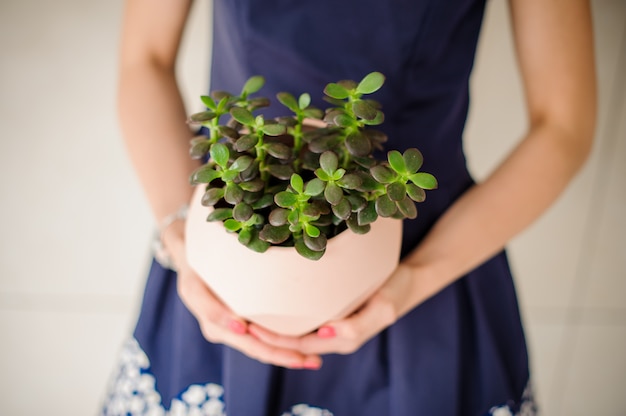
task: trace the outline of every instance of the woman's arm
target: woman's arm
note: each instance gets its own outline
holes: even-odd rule
[[[118,102],[119,114],[123,135],[130,157],[145,191],[155,218],[159,221],[175,211],[190,199],[192,190],[189,184],[189,174],[199,165],[189,157],[189,140],[192,134],[186,122],[186,114],[175,76],[175,67],[177,52],[192,0],[130,0],[126,2],[121,45]]]
[[[176,80],[175,71],[176,58],[182,34],[191,4],[191,0],[127,0],[126,5],[122,39],[119,90],[119,109],[122,128],[130,157],[142,184],[155,217],[159,222],[191,199],[192,188],[189,183],[189,175],[200,164],[189,157],[189,141],[191,133],[186,123],[187,117]],[[296,368],[318,368],[321,361],[319,357],[267,345],[247,333],[247,324],[219,301],[186,262],[183,221],[175,221],[162,233],[163,242],[178,270],[177,285],[180,298],[198,321],[203,334],[209,341],[227,344],[260,361]]]
[[[587,0],[511,0],[511,10],[517,54],[524,84],[529,120],[528,132],[515,149],[486,180],[467,191],[438,221],[420,245],[410,254],[384,286],[365,305],[359,312],[346,319],[330,323],[319,331],[317,336],[309,336],[297,339],[277,336],[251,324],[250,331],[268,343],[311,353],[352,352],[370,338],[403,315],[501,250],[507,242],[541,215],[557,198],[584,162],[590,151],[594,132],[596,99],[594,62],[590,8]]]
[[[586,0],[510,0],[516,50],[523,81],[529,119],[529,130],[518,146],[500,166],[482,183],[472,188],[443,216],[425,240],[407,261],[411,266],[428,271],[426,284],[432,285],[430,290],[434,292],[477,266],[502,249],[507,242],[534,221],[553,203],[583,164],[590,152],[594,133],[596,105],[595,74],[590,8]]]

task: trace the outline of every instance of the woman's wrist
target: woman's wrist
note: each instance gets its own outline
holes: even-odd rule
[[[155,236],[154,249],[154,254],[157,261],[163,266],[172,270],[176,270],[181,263],[184,253],[184,226],[188,207],[185,203],[177,211],[167,216],[162,220]]]

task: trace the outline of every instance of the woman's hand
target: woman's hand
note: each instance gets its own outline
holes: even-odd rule
[[[248,330],[249,326],[247,322],[236,315],[216,297],[201,279],[187,264],[184,248],[183,227],[182,221],[177,221],[165,231],[163,237],[164,243],[178,269],[177,285],[179,296],[185,305],[198,321],[203,335],[209,342],[225,344],[240,351],[248,356],[264,363],[290,368],[318,369],[321,365],[321,358],[315,354],[307,354],[297,351],[268,344],[251,335]]]
[[[348,354],[356,351],[365,343],[435,292],[428,289],[427,278],[416,279],[417,267],[402,263],[378,291],[373,294],[358,310],[346,318],[326,323],[315,332],[301,337],[284,336],[270,331],[253,323],[248,324],[248,332],[265,344],[277,348],[295,351],[305,354],[315,355],[333,353]]]

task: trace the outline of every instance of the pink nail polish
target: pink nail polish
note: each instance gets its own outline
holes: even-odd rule
[[[318,329],[317,334],[319,337],[324,338],[331,338],[336,336],[336,334],[334,328],[329,326],[323,326]]]
[[[228,325],[231,331],[232,331],[238,334],[244,334],[246,333],[246,329],[244,324],[243,324],[239,321],[235,320],[231,320]]]
[[[322,366],[317,362],[312,361],[310,362],[304,362],[303,367],[303,368],[311,370],[317,370]]]

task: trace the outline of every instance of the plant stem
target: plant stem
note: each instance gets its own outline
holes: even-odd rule
[[[264,148],[263,133],[259,131],[256,132],[258,138],[258,142],[255,146],[256,155],[256,159],[259,163],[259,170],[261,179],[265,184],[265,189],[267,190],[269,175],[267,168],[266,153]]]

